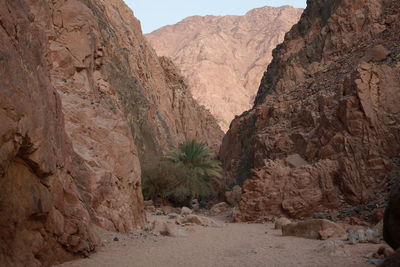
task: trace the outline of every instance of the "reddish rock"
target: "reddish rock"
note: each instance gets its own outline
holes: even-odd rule
[[[225,202],[220,202],[222,203],[215,204],[210,210],[210,215],[214,216],[219,215],[229,210],[229,205]]]
[[[398,20],[392,20],[389,26],[386,19],[400,12],[399,2],[394,0],[310,1],[300,20],[285,37],[285,41],[273,51],[274,58],[263,78],[253,108],[234,120],[223,140],[220,155],[228,180],[228,185],[235,184],[244,185],[240,205],[241,220],[254,220],[269,215],[283,215],[299,218],[311,216],[316,212],[365,203],[378,198],[377,193],[385,189],[393,171],[399,168],[391,162],[400,150],[400,89],[400,59],[398,49],[400,25]]]
[[[148,166],[172,145],[176,145],[186,139],[195,138],[205,141],[215,149],[219,146],[222,133],[211,114],[193,100],[182,78],[170,60],[158,57],[142,35],[139,22],[122,0],[17,1],[0,0],[0,207],[0,266],[46,266],[63,261],[77,255],[88,255],[100,242],[91,225],[96,224],[106,229],[124,232],[131,232],[144,223],[145,219],[141,189],[141,166]]]
[[[197,16],[189,17],[176,24],[163,27],[145,36],[159,55],[170,57],[181,70],[189,85],[189,89],[197,101],[211,111],[224,131],[228,129],[230,123],[235,116],[250,108],[265,69],[272,59],[272,50],[283,41],[285,34],[299,18],[303,10],[289,6],[275,7],[267,6],[251,10],[242,16]]]
[[[319,239],[338,238],[342,238],[346,236],[346,233],[344,229],[338,225],[330,221],[322,219],[316,219],[314,220],[302,221],[300,222],[282,225],[282,232],[283,236],[294,236],[312,239]]]

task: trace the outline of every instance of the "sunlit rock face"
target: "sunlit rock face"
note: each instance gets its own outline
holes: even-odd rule
[[[197,104],[187,90],[182,78],[170,60],[158,57],[142,36],[139,22],[122,0],[17,1],[0,0],[0,216],[0,266],[45,266],[68,259],[75,255],[87,255],[99,244],[94,225],[113,231],[130,232],[145,223],[141,185],[141,167],[151,163],[168,150],[170,145],[176,145],[187,139],[194,138],[205,141],[216,150],[219,145],[223,134],[211,114]]]
[[[170,57],[181,70],[188,83],[191,92],[196,100],[207,108],[217,119],[224,132],[229,128],[229,124],[235,117],[251,107],[264,71],[272,59],[272,50],[283,41],[284,36],[298,20],[303,10],[287,6],[277,8],[271,7],[264,7],[251,10],[243,16],[196,16],[187,18],[177,24],[163,27],[145,36],[159,55]]]
[[[238,219],[251,220],[272,214],[283,214],[294,217],[311,216],[315,211],[339,208],[349,204],[354,205],[376,199],[398,167],[392,162],[400,153],[400,75],[399,22],[398,17],[400,2],[392,0],[344,1],[317,0],[308,2],[308,6],[300,20],[285,37],[285,41],[274,50],[272,62],[262,80],[253,108],[234,120],[223,142],[220,154],[230,185],[243,184],[243,192]]]

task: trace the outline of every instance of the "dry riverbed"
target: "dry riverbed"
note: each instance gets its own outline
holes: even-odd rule
[[[313,240],[294,237],[283,237],[280,230],[275,230],[273,224],[225,223],[218,218],[214,218],[222,227],[206,227],[197,225],[187,226],[177,226],[180,233],[179,237],[157,236],[145,231],[132,234],[121,234],[99,230],[103,241],[103,246],[99,248],[97,253],[91,255],[87,258],[65,263],[58,266],[71,267],[100,267],[113,266],[117,267],[164,266],[241,266],[266,266],[270,267],[299,266],[310,267],[314,266],[345,267],[355,267],[374,266],[369,264],[367,255],[377,251],[380,245],[376,244],[369,244],[345,245],[339,248],[331,249],[327,248],[332,241]],[[172,221],[166,216],[152,216],[149,220]]]

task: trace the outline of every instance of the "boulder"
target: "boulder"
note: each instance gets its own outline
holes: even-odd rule
[[[359,229],[355,230],[349,229],[348,232],[348,239],[351,244],[364,243],[379,243],[381,240],[381,234],[378,228],[369,228],[367,229]]]
[[[282,217],[277,219],[276,218],[274,228],[277,229],[282,229],[282,226],[287,225],[293,223],[288,218]]]
[[[185,236],[183,229],[178,229],[176,225],[175,224],[171,222],[167,222],[155,220],[155,221],[152,222],[151,228],[151,232],[155,235],[160,235],[174,237]]]
[[[182,207],[180,214],[182,216],[186,216],[192,214],[193,211],[189,208],[187,207]]]
[[[225,211],[229,210],[229,206],[226,202],[222,202],[220,203],[219,203],[213,206],[210,210],[210,215],[214,216],[219,215],[222,213],[227,212]]]
[[[399,210],[400,204],[400,184],[398,184],[392,191],[388,205],[385,211],[383,231],[384,240],[394,249],[396,250],[400,248],[400,208]]]
[[[342,257],[349,256],[349,252],[345,249],[345,243],[341,240],[328,240],[321,244],[317,250],[319,252],[325,254],[329,256],[335,256]]]
[[[209,218],[202,216],[192,215],[188,215],[185,217],[179,218],[177,221],[177,223],[182,224],[194,224],[203,226],[208,227],[222,227],[223,225]]]
[[[282,232],[283,236],[294,236],[312,239],[320,239],[337,238],[341,238],[347,235],[346,234],[345,230],[337,224],[333,222],[327,220],[321,219],[315,219],[311,220],[295,223],[288,224],[282,226]]]
[[[229,191],[225,192],[225,196],[226,200],[227,203],[234,206],[238,206],[241,199],[242,192],[242,188],[239,186],[237,185],[233,187],[231,191]]]

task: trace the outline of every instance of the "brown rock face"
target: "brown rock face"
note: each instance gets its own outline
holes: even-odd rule
[[[61,108],[61,101],[50,80],[47,36],[42,27],[34,22],[34,16],[27,5],[20,1],[9,1],[1,0],[0,5],[0,117],[0,261],[0,266],[35,266],[48,265],[56,260],[68,258],[68,252],[86,254],[93,250],[98,240],[91,230],[91,214],[82,198],[81,189],[77,180],[84,177],[75,171],[82,166],[74,162],[75,156],[70,142],[65,133],[65,125]]]
[[[216,149],[223,134],[210,114],[196,103],[188,92],[182,78],[168,59],[158,57],[141,35],[140,24],[121,0],[16,1],[12,0],[0,0],[0,216],[0,266],[45,266],[70,258],[72,254],[86,254],[94,249],[99,241],[92,228],[93,223],[109,230],[131,232],[145,221],[140,183],[141,165],[149,164],[171,146],[186,139],[195,138],[205,141]]]
[[[279,8],[265,7],[252,10],[243,16],[196,16],[187,18],[175,25],[163,27],[146,36],[159,55],[170,57],[181,70],[187,81],[194,98],[211,111],[224,131],[228,129],[230,123],[235,116],[250,108],[265,69],[272,59],[271,50],[283,40],[285,34],[298,20],[303,10],[293,8],[289,6],[284,6]]]
[[[396,16],[400,11],[400,3],[394,0],[340,1],[317,0],[308,2],[308,6],[300,20],[285,37],[285,41],[274,50],[274,57],[263,79],[253,108],[234,120],[222,144],[220,155],[231,185],[244,183],[240,208],[242,220],[250,220],[272,214],[284,214],[294,217],[311,216],[315,211],[341,207],[346,204],[356,205],[374,198],[376,193],[385,188],[391,173],[396,167],[392,162],[392,158],[400,154],[400,75],[399,21]]]

